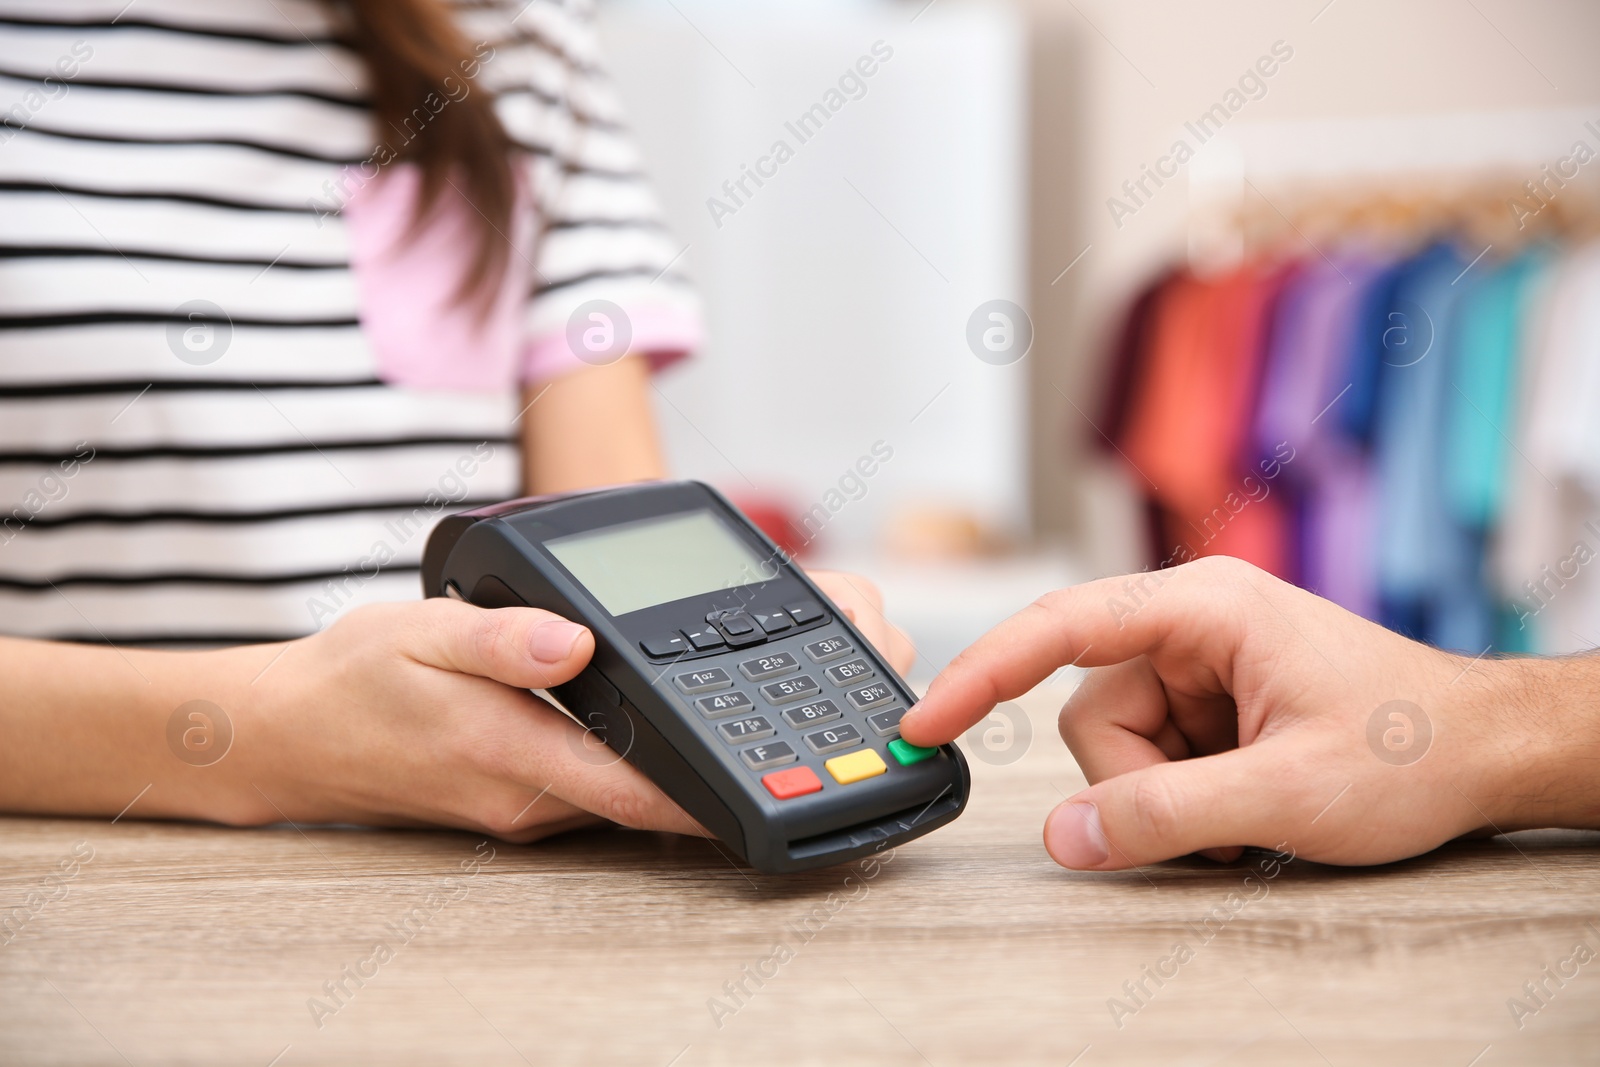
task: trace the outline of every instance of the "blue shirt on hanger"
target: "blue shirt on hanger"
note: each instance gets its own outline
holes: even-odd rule
[[[1386,624],[1434,644],[1476,655],[1493,640],[1493,612],[1482,576],[1482,541],[1451,521],[1442,480],[1446,394],[1451,391],[1460,301],[1479,281],[1471,277],[1467,261],[1448,244],[1439,243],[1419,254],[1398,278],[1386,313],[1388,336],[1380,335],[1373,441],[1379,490],[1378,578]]]

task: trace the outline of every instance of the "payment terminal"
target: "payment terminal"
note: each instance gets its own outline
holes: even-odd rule
[[[422,565],[425,596],[452,596],[484,607],[533,606],[582,623],[594,633],[596,650],[588,668],[550,693],[699,822],[761,872],[784,873],[831,865],[910,840],[956,819],[968,800],[969,770],[956,747],[918,748],[899,738],[899,722],[914,696],[843,614],[743,515],[710,487],[696,482],[643,484],[504,503],[444,518],[431,533]]]

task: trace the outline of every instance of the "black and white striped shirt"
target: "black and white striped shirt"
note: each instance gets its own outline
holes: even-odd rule
[[[428,528],[446,510],[517,495],[521,473],[514,424],[519,384],[577,368],[563,342],[572,313],[592,299],[610,300],[634,317],[634,349],[665,359],[694,344],[697,311],[597,57],[589,0],[459,2],[456,13],[484,59],[474,84],[494,93],[529,189],[544,235],[519,247],[526,283],[505,321],[516,356],[458,375],[473,353],[417,351],[387,362],[381,337],[428,329],[407,321],[407,266],[363,274],[355,211],[329,196],[388,134],[374,130],[362,60],[339,40],[323,4],[302,0],[0,0],[0,633],[123,643],[241,642],[302,636],[358,602],[416,598],[418,561]]]

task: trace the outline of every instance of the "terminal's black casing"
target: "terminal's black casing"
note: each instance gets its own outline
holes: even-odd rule
[[[767,537],[716,491],[699,482],[663,482],[517,500],[446,517],[432,530],[421,567],[425,597],[453,595],[482,607],[532,606],[585,624],[595,636],[592,663],[572,681],[551,689],[552,695],[699,822],[757,869],[771,874],[798,871],[840,863],[914,839],[955,819],[966,805],[971,781],[964,759],[953,744],[921,762],[902,767],[856,713],[845,715],[883,756],[888,772],[842,787],[828,775],[824,760],[792,737],[801,765],[812,766],[825,787],[817,793],[779,801],[739,759],[736,747],[723,740],[671,680],[683,670],[720,666],[738,680],[737,663],[764,653],[792,650],[811,674],[821,673],[800,654],[803,638],[843,633],[908,708],[915,696],[838,608]],[[714,511],[766,563],[754,582],[612,616],[547,549],[544,541],[638,520],[701,510]],[[692,651],[668,662],[644,655],[640,641],[723,609],[773,610],[797,601],[816,601],[827,615],[750,648]],[[777,721],[777,710],[753,707]]]

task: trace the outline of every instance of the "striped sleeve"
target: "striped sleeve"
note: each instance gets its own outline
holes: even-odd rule
[[[647,356],[658,369],[695,349],[702,337],[699,303],[683,269],[684,244],[668,232],[613,84],[602,65],[591,0],[530,5],[516,14],[520,4],[486,5],[515,13],[497,37],[484,25],[478,35],[495,49],[483,66],[482,80],[496,93],[500,116],[513,140],[524,150],[542,226],[533,260],[532,290],[526,309],[522,369],[525,380],[539,382],[626,351]],[[485,4],[463,11],[469,27],[485,15]]]
[[[363,61],[338,39],[324,4],[309,0],[0,0],[0,632],[34,637],[163,646],[278,640],[309,634],[361,603],[415,599],[426,533],[445,511],[514,495],[521,475],[512,422],[520,405],[509,386],[465,392],[399,387],[382,380],[368,340],[343,216],[320,218],[310,206],[350,163],[369,156],[374,138]]]

